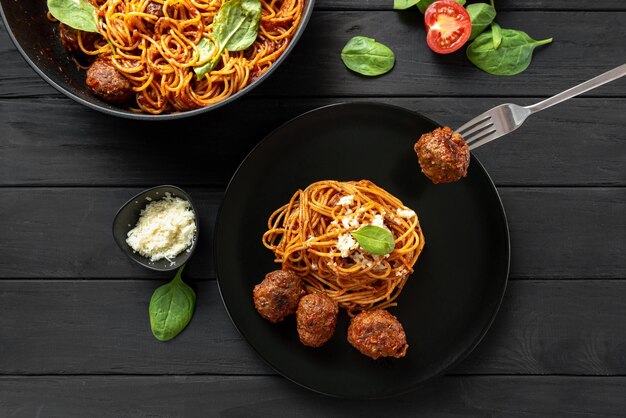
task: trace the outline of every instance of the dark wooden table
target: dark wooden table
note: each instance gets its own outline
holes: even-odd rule
[[[497,183],[510,222],[512,253],[510,282],[498,318],[482,343],[464,363],[414,392],[397,398],[365,402],[340,400],[311,393],[275,374],[253,351],[233,327],[219,298],[212,257],[212,229],[225,185],[244,156],[272,129],[303,112],[328,103],[363,101],[391,103],[413,109],[453,127],[493,105],[508,102],[530,104],[626,62],[626,2],[619,0],[586,1],[554,0],[496,1],[501,26],[525,30],[536,39],[554,37],[554,43],[537,51],[531,67],[521,75],[502,79],[475,69],[462,54],[436,56],[426,48],[420,13],[391,11],[391,0],[319,0],[307,31],[288,61],[251,96],[204,116],[166,123],[144,123],[113,118],[80,106],[51,88],[28,67],[8,38],[4,26],[0,30],[0,402],[0,417],[183,416],[290,416],[492,415],[617,416],[626,412],[626,78],[534,116],[518,131],[475,152]],[[151,291],[172,275],[152,273],[130,262],[114,244],[110,230],[115,211],[130,196],[144,188],[168,182],[187,189],[198,204],[203,228],[200,245],[186,273],[197,294],[197,311],[187,330],[171,343],[158,343],[150,333],[147,311]],[[360,33],[388,44],[397,54],[397,66],[386,76],[367,80],[350,73],[342,64],[338,53],[349,38]]]

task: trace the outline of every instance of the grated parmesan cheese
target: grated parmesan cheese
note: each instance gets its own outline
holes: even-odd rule
[[[126,241],[133,250],[154,262],[164,258],[170,260],[185,250],[191,247],[194,241],[196,232],[196,225],[195,216],[189,202],[178,197],[174,197],[169,193],[165,193],[165,197],[157,201],[151,201],[140,213],[139,219],[135,227],[128,232]]]
[[[352,204],[354,200],[354,196],[352,195],[344,195],[346,196],[342,196],[336,204],[336,206],[348,206]]]
[[[398,216],[402,218],[409,219],[417,215],[415,213],[413,210],[409,209],[404,209],[398,208],[396,212]]]
[[[384,220],[383,215],[379,214],[376,214],[373,219],[371,223],[371,225],[387,229],[384,223]]]
[[[350,233],[345,233],[338,236],[337,248],[341,253],[341,258],[347,258],[351,251],[359,247],[358,242],[354,239]]]
[[[354,228],[356,228],[360,226],[360,224],[358,218],[354,216],[347,216],[342,219],[342,224],[345,229]]]

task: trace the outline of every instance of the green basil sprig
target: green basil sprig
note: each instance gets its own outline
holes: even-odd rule
[[[363,75],[370,76],[377,76],[385,73],[391,70],[394,65],[395,59],[393,51],[383,44],[375,41],[374,39],[362,36],[356,36],[349,40],[341,52],[341,58],[345,65],[351,70]]]
[[[96,8],[85,0],[47,0],[47,6],[52,16],[62,23],[75,29],[87,32],[98,32],[97,25],[97,13]]]
[[[475,3],[467,6],[466,9],[470,17],[472,29],[469,39],[473,40],[481,33],[492,23],[496,16],[496,11],[492,4],[480,3]]]
[[[389,230],[373,225],[365,225],[358,230],[351,232],[351,234],[365,251],[374,255],[385,255],[391,253],[395,246],[393,236]]]
[[[404,10],[416,5],[420,0],[394,0],[394,3],[393,8],[396,10]]]
[[[501,29],[501,42],[497,48],[494,47],[494,33],[491,31],[483,33],[477,37],[467,49],[467,56],[470,61],[480,69],[491,74],[503,76],[508,76],[520,73],[526,69],[530,64],[535,47],[552,42],[552,38],[538,41],[533,39],[524,32],[516,30],[506,29]]]
[[[207,38],[202,38],[196,47],[199,51],[199,55],[198,62],[205,62],[204,64],[198,65],[194,67],[194,71],[198,80],[200,80],[215,67],[221,58],[221,52],[215,53],[216,49],[216,45],[211,39]],[[212,56],[214,58],[209,60]]]
[[[219,63],[223,50],[240,51],[246,49],[256,40],[261,17],[261,0],[230,0],[222,4],[212,24],[214,41],[203,37],[197,46],[199,53],[199,62],[203,62],[210,57],[214,57],[202,65],[194,67],[197,78],[201,79]]]
[[[423,14],[429,5],[438,0],[394,0],[393,8],[396,10],[404,10],[416,5]],[[466,0],[453,0],[461,5],[465,5]]]
[[[182,280],[182,273],[184,266],[177,270],[175,278],[170,282],[156,289],[151,298],[149,306],[149,311],[150,323],[152,332],[157,339],[161,341],[167,341],[172,339],[178,335],[187,325],[190,321],[194,313],[196,298],[195,292],[187,285]]]
[[[498,49],[501,44],[502,40],[502,28],[495,22],[494,21],[491,25],[492,37],[493,45],[494,49]]]
[[[433,3],[438,0],[419,0],[417,4],[417,6],[421,13],[425,13],[426,9]],[[462,6],[464,6],[466,2],[466,0],[454,0],[454,1]]]

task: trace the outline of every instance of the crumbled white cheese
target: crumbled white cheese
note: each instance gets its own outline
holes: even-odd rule
[[[371,223],[371,225],[376,226],[383,228],[385,228],[384,219],[382,215],[378,214],[377,213],[374,217],[374,218]]]
[[[409,219],[415,216],[416,216],[416,214],[413,210],[409,209],[404,209],[398,208],[396,212],[398,216],[402,218]]]
[[[355,228],[359,227],[360,224],[358,218],[355,216],[347,216],[343,218],[342,219],[342,223],[343,227],[347,229],[351,228]]]
[[[150,202],[140,213],[140,217],[135,227],[128,232],[126,241],[133,250],[153,261],[165,258],[169,260],[175,257],[183,251],[191,247],[195,238],[196,230],[195,216],[189,202],[178,197],[172,197],[170,193],[165,193],[165,197],[160,200]]]
[[[347,196],[342,196],[336,204],[336,206],[348,206],[352,204],[354,200],[354,196],[352,195],[345,195]]]
[[[352,259],[356,264],[365,265],[366,267],[370,267],[373,263],[373,262],[372,258],[365,254],[360,250],[360,249],[356,251],[350,256]]]
[[[338,236],[337,248],[341,253],[341,258],[347,258],[352,250],[358,248],[358,242],[354,239],[350,233],[345,233]]]
[[[386,268],[385,264],[381,263],[379,263],[371,270],[374,271],[381,271],[386,270]]]
[[[403,268],[396,271],[395,276],[399,277],[403,276],[407,274],[407,270]]]

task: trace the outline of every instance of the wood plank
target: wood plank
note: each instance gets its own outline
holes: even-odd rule
[[[225,108],[194,118],[194,123],[185,120],[151,124],[112,118],[82,107],[65,98],[16,99],[0,100],[0,112],[3,116],[3,140],[0,144],[0,186],[32,185],[97,186],[125,184],[129,186],[167,183],[218,186],[225,185],[241,161],[264,136],[293,117],[317,107],[339,102],[373,101],[392,104],[418,111],[439,122],[454,127],[462,125],[472,115],[505,102],[528,104],[536,102],[541,98],[393,98],[379,99],[357,98],[330,98],[318,99],[284,98],[268,103],[266,99],[255,97],[244,99]],[[524,126],[507,137],[483,147],[476,152],[497,185],[597,185],[626,186],[626,126],[626,99],[579,98],[532,116]],[[185,138],[184,153],[192,158],[172,158],[172,138]],[[245,123],[219,123],[220,120],[235,121],[243,114],[247,115]],[[211,126],[211,133],[199,133],[197,126]],[[113,123],[117,126],[114,135],[108,128]]]
[[[533,280],[509,282],[506,294],[497,317],[487,335],[477,348],[467,359],[451,372],[462,374],[466,373],[479,374],[485,373],[500,374],[626,375],[626,330],[622,322],[626,315],[626,282],[613,280],[577,280],[571,281]]]
[[[0,415],[15,417],[84,417],[88,416],[145,417],[204,417],[208,416],[241,417],[295,417],[359,416],[370,417],[388,416],[391,410],[395,416],[421,416],[438,417],[461,416],[591,416],[604,417],[621,416],[626,406],[626,378],[542,377],[511,376],[475,377],[444,377],[403,396],[370,401],[338,399],[314,394],[279,377],[168,376],[156,377],[72,377],[0,378],[0,392],[4,394],[0,406]]]
[[[497,0],[495,4],[498,11],[513,10],[578,10],[582,11],[591,10],[597,10],[601,11],[612,10],[626,10],[626,4],[621,0],[607,0],[583,2],[573,2],[569,0]],[[316,0],[316,9],[321,10],[390,10],[393,6],[393,0],[363,0],[359,1],[349,0]],[[466,4],[483,2],[488,3],[488,1],[484,1],[468,0]]]
[[[197,310],[188,328],[174,340],[167,343],[158,342],[150,333],[147,311],[150,294],[161,282],[128,280],[122,281],[0,281],[0,326],[4,342],[0,359],[0,375],[59,374],[209,374],[254,375],[274,373],[243,339],[233,326],[224,308],[215,282],[187,280],[197,292]],[[511,282],[492,328],[472,355],[449,373],[456,374],[509,374],[626,375],[626,329],[621,321],[626,315],[626,281],[608,280],[587,280],[567,281],[533,280]]]
[[[0,258],[0,277],[61,278],[95,278],[99,277],[122,278],[164,278],[169,276],[150,271],[133,262],[118,248],[113,239],[111,230],[114,217],[119,207],[142,189],[107,188],[87,189],[69,189],[65,188],[51,189],[26,188],[0,190],[0,199],[7,199],[0,207],[0,213],[5,220],[1,222],[6,232],[0,242],[0,251],[4,256]],[[222,192],[205,190],[189,190],[199,214],[200,230],[198,245],[187,270],[195,277],[213,277],[212,244],[212,232]]]
[[[499,22],[502,26],[526,31],[535,39],[554,37],[554,43],[537,51],[529,69],[518,76],[501,78],[487,74],[474,67],[462,53],[444,56],[432,53],[424,41],[423,21],[418,13],[402,13],[392,11],[319,11],[314,14],[301,42],[281,68],[254,92],[258,95],[306,96],[318,97],[336,95],[383,96],[550,96],[623,63],[622,41],[626,36],[626,14],[621,12],[575,12],[507,11],[500,13]],[[395,68],[386,75],[374,78],[360,76],[347,70],[341,61],[339,53],[349,38],[356,35],[367,35],[385,43],[394,50],[397,60]],[[0,74],[0,98],[29,97],[50,94],[52,90],[27,66],[3,32],[0,38],[0,56],[2,63]],[[623,97],[626,80],[621,80],[588,94],[597,97]],[[606,36],[606,27],[612,28],[612,36]],[[302,82],[302,74],[308,74],[306,82]],[[312,62],[317,71],[311,72]]]
[[[522,278],[542,277],[563,278],[626,278],[626,264],[623,259],[626,251],[626,188],[613,189],[596,188],[577,191],[576,189],[501,189],[501,195],[507,215],[510,230],[512,254],[511,261],[511,277]]]
[[[140,189],[112,188],[2,188],[0,192],[0,230],[5,231],[0,244],[0,278],[155,278],[164,276],[146,270],[132,262],[119,250],[113,241],[110,230],[112,221],[117,209]],[[626,270],[623,257],[626,249],[626,188],[501,188],[500,192],[509,220],[512,250],[511,278],[626,278]],[[188,188],[199,209],[202,232],[196,254],[189,264],[189,274],[195,278],[214,278],[212,255],[212,233],[222,190]]]

